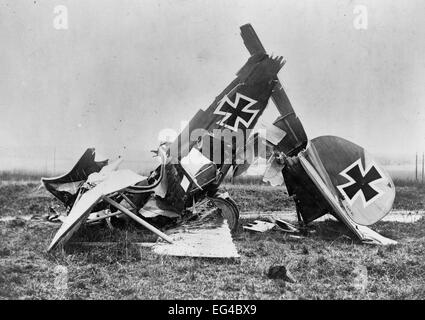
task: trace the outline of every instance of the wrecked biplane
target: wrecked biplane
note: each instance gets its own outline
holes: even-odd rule
[[[219,192],[219,187],[229,170],[233,167],[233,175],[237,176],[245,172],[264,146],[268,156],[268,169],[264,179],[274,184],[286,184],[289,194],[294,197],[299,221],[305,225],[329,212],[342,222],[363,242],[386,244],[395,242],[378,234],[367,227],[384,217],[390,211],[395,195],[394,185],[390,177],[364,149],[342,138],[325,136],[309,140],[300,121],[296,115],[282,86],[276,75],[285,63],[282,57],[272,57],[267,54],[250,24],[241,27],[241,35],[251,56],[233,80],[205,111],[200,109],[172,144],[162,144],[155,152],[161,163],[147,178],[128,170],[119,170],[120,159],[111,163],[103,159],[96,159],[94,149],[88,149],[70,172],[60,177],[41,179],[44,186],[67,207],[68,213],[50,245],[49,251],[66,242],[81,225],[126,216],[154,233],[163,240],[153,245],[154,252],[173,255],[215,257],[238,257],[230,232],[236,230],[239,217],[238,207],[228,194]],[[252,131],[271,98],[281,115],[266,131],[266,137]],[[158,216],[174,222],[174,227],[165,233],[152,224]],[[293,232],[295,227],[282,221],[281,225]],[[208,214],[199,209],[205,204],[211,209]]]
[[[390,212],[395,198],[395,187],[390,176],[376,161],[372,156],[361,147],[351,142],[336,136],[320,136],[309,141],[301,123],[295,114],[291,104],[279,80],[275,78],[277,84],[274,89],[271,98],[279,111],[281,116],[272,124],[286,133],[280,141],[273,141],[267,138],[263,142],[272,150],[269,158],[264,180],[276,185],[285,183],[289,194],[294,198],[299,222],[305,225],[322,216],[329,213],[342,222],[364,243],[385,244],[393,244],[397,242],[380,235],[367,227],[383,218]],[[241,35],[250,54],[254,56],[266,52],[251,24],[241,26]],[[249,167],[249,163],[235,167],[234,176],[242,174]],[[294,230],[292,225],[279,220],[281,229],[284,225],[290,232]],[[247,147],[252,145],[248,142]]]
[[[238,150],[243,149],[250,131],[255,125],[266,107],[276,83],[277,74],[284,63],[282,57],[271,57],[264,53],[259,53],[251,56],[233,80],[205,111],[200,109],[172,144],[162,144],[155,153],[161,160],[160,166],[147,177],[141,176],[129,170],[118,170],[120,159],[110,164],[106,161],[97,161],[94,149],[88,149],[69,173],[59,177],[41,179],[44,186],[68,208],[68,213],[48,249],[50,251],[59,245],[67,242],[72,235],[82,224],[125,215],[153,232],[165,241],[158,243],[154,248],[155,252],[173,255],[186,255],[216,257],[237,257],[237,251],[232,241],[230,231],[236,230],[239,217],[238,207],[228,194],[219,192],[219,187],[230,168],[236,165]],[[159,216],[176,221],[176,227],[165,234],[148,221]],[[213,219],[206,218],[200,214],[199,207],[206,202],[215,209],[216,214],[222,217],[221,222],[212,223]],[[193,237],[198,232],[200,237]]]

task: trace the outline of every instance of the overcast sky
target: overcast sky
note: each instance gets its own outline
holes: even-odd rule
[[[27,155],[28,162],[15,162],[18,166],[50,158],[55,147],[57,159],[76,159],[90,145],[113,157],[119,154],[132,160],[147,158],[147,151],[156,147],[159,131],[165,128],[179,130],[181,121],[190,119],[199,108],[206,108],[229,82],[249,56],[239,35],[239,26],[251,22],[268,52],[284,56],[288,61],[279,75],[290,99],[310,138],[328,134],[341,136],[363,146],[373,154],[413,153],[425,149],[425,1],[376,1],[345,1],[337,0],[315,1],[246,1],[177,1],[156,0],[112,1],[52,1],[0,0],[0,165],[5,166],[18,157]],[[63,4],[68,10],[68,30],[56,30],[53,23],[55,16],[54,7]],[[356,5],[365,5],[368,13],[367,30],[355,29],[353,22],[357,15],[353,11]],[[263,120],[273,121],[277,114],[271,105]]]

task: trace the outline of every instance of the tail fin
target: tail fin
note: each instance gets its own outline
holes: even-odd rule
[[[299,154],[300,163],[331,209],[334,215],[365,243],[386,245],[398,243],[395,241],[384,237],[365,226],[380,221],[391,210],[395,195],[395,187],[388,173],[376,163],[374,159],[362,148],[344,139],[331,136],[324,136],[312,140],[308,148]]]
[[[393,181],[389,175],[377,162],[372,156],[361,147],[353,143],[341,138],[333,136],[322,136],[312,140],[304,155],[320,176],[332,195],[340,204],[351,220],[358,224],[367,226],[377,222],[390,212],[395,198],[395,189]]]

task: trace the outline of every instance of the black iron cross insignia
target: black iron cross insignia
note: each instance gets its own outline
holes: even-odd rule
[[[239,93],[236,93],[235,101],[233,103],[227,96],[222,99],[214,112],[214,114],[222,115],[223,117],[217,124],[235,131],[242,125],[246,128],[250,126],[252,122],[255,118],[259,111],[255,109],[250,108],[257,103],[257,101]]]
[[[372,164],[367,171],[363,167],[361,159],[359,159],[340,173],[340,175],[344,176],[349,182],[343,185],[336,186],[342,194],[347,201],[352,205],[355,199],[360,196],[362,198],[364,206],[366,207],[384,193],[372,185],[376,182],[384,178],[378,170],[374,163]]]

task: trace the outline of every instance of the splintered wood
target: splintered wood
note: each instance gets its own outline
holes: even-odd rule
[[[153,245],[152,249],[155,253],[163,255],[215,258],[235,258],[239,257],[237,250],[232,238],[231,233],[226,220],[224,219],[215,211],[202,217],[196,221],[192,221],[175,229],[168,234],[174,243],[171,244],[160,241]]]

